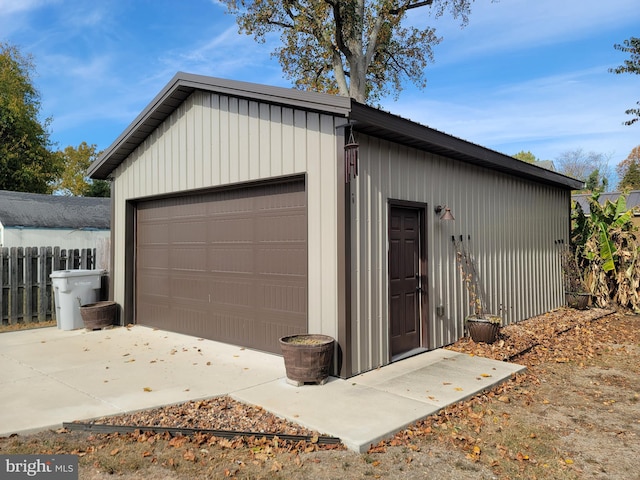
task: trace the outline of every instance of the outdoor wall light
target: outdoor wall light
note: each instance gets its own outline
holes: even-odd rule
[[[451,220],[455,220],[454,216],[453,216],[450,208],[445,206],[443,206],[439,205],[435,207],[435,213],[439,215],[440,215],[440,220],[447,221]]]

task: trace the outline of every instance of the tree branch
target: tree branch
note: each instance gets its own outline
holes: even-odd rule
[[[395,9],[390,10],[388,14],[396,15],[404,11],[412,9],[418,8],[429,5],[432,5],[433,0],[426,0],[415,3],[412,3],[409,1],[403,5]]]
[[[332,56],[332,60],[333,70],[336,81],[339,91],[342,96],[349,96],[349,88],[347,83],[346,76],[343,63],[339,53],[340,52],[334,51]]]
[[[344,41],[344,38],[342,33],[344,24],[343,25],[342,17],[340,13],[340,6],[339,2],[325,1],[332,7],[333,17],[334,17],[335,31],[336,47],[348,58],[353,54]]]
[[[378,14],[373,28],[367,40],[367,48],[365,54],[365,63],[367,70],[370,64],[377,49],[378,45],[378,39],[379,33],[384,21],[383,14]]]

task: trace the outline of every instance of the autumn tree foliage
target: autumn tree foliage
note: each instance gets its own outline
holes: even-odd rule
[[[108,182],[91,180],[87,176],[87,171],[92,162],[96,160],[101,152],[96,152],[96,144],[89,145],[84,141],[78,147],[68,146],[63,150],[55,152],[56,157],[62,166],[62,170],[60,176],[54,184],[55,192],[59,194],[78,196],[108,197],[110,192]]]
[[[523,150],[513,155],[513,157],[519,160],[523,161],[527,163],[534,164],[538,161],[537,157],[530,151],[526,151],[526,152]]]
[[[0,42],[0,189],[5,190],[39,193],[51,193],[52,183],[60,171],[60,166],[50,149],[51,145],[48,129],[49,120],[39,120],[41,106],[39,93],[33,84],[32,75],[35,69],[30,56],[23,56],[17,47]]]
[[[640,190],[640,145],[637,145],[631,152],[626,159],[619,163],[616,168],[616,171],[620,180],[618,185],[618,189],[623,190]]]
[[[442,41],[434,28],[428,25],[429,19],[449,14],[460,21],[463,26],[467,24],[472,0],[257,0],[251,1],[223,0],[229,12],[236,16],[240,31],[263,43],[270,33],[279,33],[282,44],[274,52],[288,78],[292,79],[297,88],[349,96],[362,103],[371,102],[391,93],[397,96],[402,89],[403,80],[408,79],[422,89],[426,84],[424,69],[434,58],[433,47]],[[420,17],[413,16],[412,24],[419,20],[421,27],[410,26],[407,17],[411,10],[420,10]]]

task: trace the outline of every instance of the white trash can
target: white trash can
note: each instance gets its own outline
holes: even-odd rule
[[[52,288],[54,292],[55,314],[58,328],[64,330],[72,330],[85,327],[80,312],[80,306],[97,302],[101,286],[101,278],[105,272],[102,270],[84,270],[64,270],[52,272],[50,276],[52,280]]]

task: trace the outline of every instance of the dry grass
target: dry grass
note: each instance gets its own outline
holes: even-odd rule
[[[39,328],[52,327],[57,325],[56,320],[49,320],[44,322],[37,322],[25,323],[23,322],[11,324],[0,324],[0,333],[24,330],[34,329]]]

